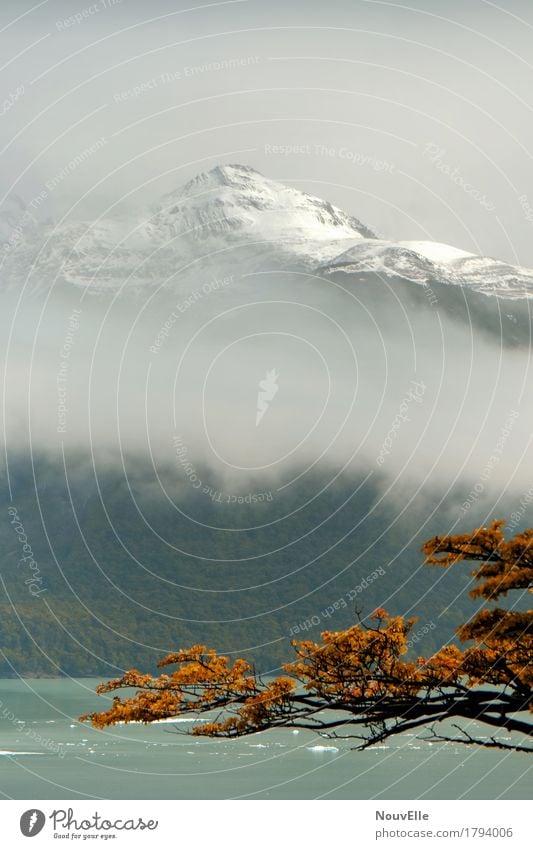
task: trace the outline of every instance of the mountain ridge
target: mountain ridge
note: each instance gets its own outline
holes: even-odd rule
[[[533,298],[533,270],[488,257],[480,256],[443,243],[417,240],[394,241],[380,238],[360,220],[327,201],[271,179],[246,164],[219,165],[196,176],[159,199],[144,215],[101,218],[91,222],[68,221],[60,225],[42,224],[19,236],[10,250],[4,252],[2,266],[5,285],[18,287],[29,280],[32,287],[46,289],[58,282],[100,292],[121,289],[140,291],[147,285],[173,289],[188,282],[187,268],[192,264],[209,263],[215,255],[218,262],[252,268],[262,263],[272,267],[296,269],[326,277],[335,274],[354,276],[371,273],[423,285],[435,280],[488,295],[511,299]]]

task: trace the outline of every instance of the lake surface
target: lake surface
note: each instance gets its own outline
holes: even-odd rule
[[[0,680],[0,791],[5,799],[225,799],[240,798],[263,799],[430,799],[487,798],[528,799],[533,791],[533,756],[452,744],[429,744],[409,734],[390,741],[387,745],[361,752],[351,751],[349,741],[329,741],[307,731],[278,730],[236,740],[196,739],[176,732],[191,726],[187,722],[121,726],[99,732],[76,720],[81,713],[106,707],[106,699],[95,695],[94,688],[99,681],[90,679]],[[485,730],[471,725],[468,729],[485,735]]]

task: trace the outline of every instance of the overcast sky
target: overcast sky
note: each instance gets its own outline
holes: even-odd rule
[[[369,0],[235,0],[213,4],[186,0],[99,0],[95,2],[3,0],[0,12],[3,97],[0,120],[2,199],[14,191],[28,203],[75,157],[102,138],[106,140],[50,192],[41,206],[43,216],[94,217],[115,203],[125,210],[144,206],[198,172],[225,162],[249,163],[269,176],[327,198],[351,212],[385,238],[430,238],[533,267],[532,107],[533,103],[533,6],[527,2],[413,0],[410,4]]]

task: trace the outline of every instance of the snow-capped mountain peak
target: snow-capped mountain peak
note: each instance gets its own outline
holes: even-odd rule
[[[95,222],[69,221],[60,225],[40,225],[27,215],[18,199],[5,209],[0,225],[4,225],[2,267],[4,286],[20,287],[29,277],[34,288],[46,288],[58,282],[86,287],[95,292],[122,287],[139,291],[147,284],[165,288],[188,287],[191,270],[195,273],[202,264],[212,264],[215,274],[229,266],[228,272],[280,268],[310,272],[325,277],[334,274],[351,276],[373,273],[425,285],[432,280],[465,287],[485,294],[516,298],[533,298],[533,271],[433,241],[392,241],[380,239],[360,221],[328,201],[272,179],[246,165],[232,164],[215,166],[167,194],[142,215],[99,219]]]
[[[216,167],[195,177],[182,187],[163,197],[154,209],[155,213],[150,225],[154,234],[159,230],[165,235],[172,232],[202,240],[221,233],[228,238],[294,244],[313,241],[325,242],[346,239],[355,240],[375,238],[374,234],[357,219],[326,201],[266,177],[252,167],[241,165],[227,165]]]
[[[210,170],[199,174],[177,189],[175,193],[185,197],[197,194],[207,190],[217,189],[224,186],[238,189],[255,191],[254,186],[270,182],[259,172],[250,166],[234,164],[216,166]]]

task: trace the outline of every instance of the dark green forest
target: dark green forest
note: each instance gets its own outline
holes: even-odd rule
[[[307,476],[281,495],[270,480],[271,502],[221,504],[166,470],[162,470],[169,499],[161,494],[149,471],[131,459],[129,476],[110,467],[97,477],[83,458],[69,458],[67,481],[63,467],[47,458],[34,459],[34,467],[22,460],[9,468],[12,500],[5,498],[2,523],[0,676],[114,676],[126,668],[154,669],[156,662],[167,652],[199,642],[218,647],[221,652],[249,657],[261,672],[271,671],[290,656],[290,640],[346,627],[353,621],[356,604],[364,616],[380,605],[392,613],[418,616],[412,653],[429,653],[451,637],[455,628],[474,609],[468,593],[469,576],[465,570],[442,571],[422,567],[421,543],[436,533],[446,531],[456,519],[463,492],[441,505],[439,492],[423,491],[413,498],[404,484],[401,498],[383,498],[384,485],[378,474],[366,481],[351,474],[328,485],[329,478]],[[11,504],[16,507],[40,570],[43,592],[33,597],[28,589],[19,543],[6,511]],[[221,482],[213,482],[207,469],[201,473],[217,491],[227,492]],[[265,491],[265,482],[251,481],[250,492]],[[472,511],[462,523],[470,528],[475,515]]]

